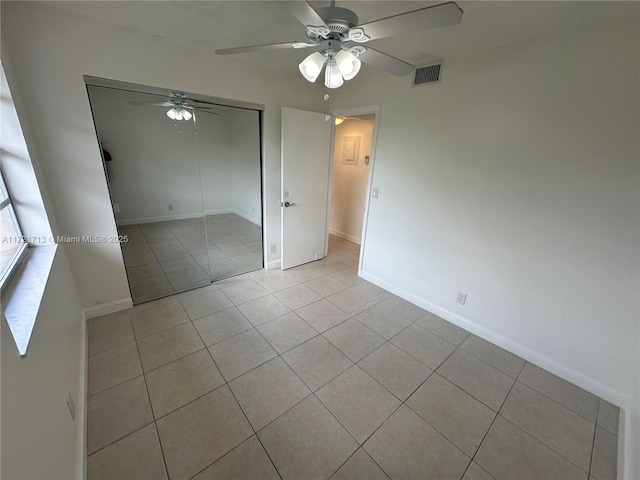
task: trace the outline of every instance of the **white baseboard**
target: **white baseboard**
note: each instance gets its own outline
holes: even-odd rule
[[[213,215],[218,215],[232,213],[236,213],[235,210],[231,209],[218,209],[214,210],[206,210],[205,213],[206,216]],[[195,217],[201,217],[202,215],[201,216],[200,214]]]
[[[280,269],[281,267],[281,259],[276,259],[278,260],[269,261],[271,262],[266,263],[266,268],[267,270],[276,269]]]
[[[618,433],[618,459],[617,464],[618,468],[617,475],[618,479],[640,479],[640,462],[638,459],[638,453],[640,449],[640,391],[636,397],[628,396],[620,407],[620,413]]]
[[[127,298],[110,302],[105,301],[94,307],[87,308],[83,310],[84,319],[86,320],[108,314],[113,313],[127,309],[132,307],[133,303],[131,297],[127,297]]]
[[[360,271],[359,275],[366,280],[456,325],[558,376],[618,406],[622,405],[627,396],[619,391],[608,386],[599,381],[563,365],[541,353],[513,341],[496,332],[489,330],[462,317],[392,285],[365,271]]]
[[[638,472],[633,472],[632,459],[639,450],[640,445],[633,445],[632,430],[632,415],[628,411],[635,408],[630,404],[630,397],[611,387],[599,381],[563,365],[541,353],[524,346],[505,337],[496,332],[489,330],[389,283],[361,269],[358,273],[360,277],[468,331],[532,363],[569,382],[574,384],[595,395],[615,405],[620,407],[620,413],[618,443],[618,478],[636,478]]]
[[[630,416],[628,413],[629,400],[628,396],[620,407],[618,431],[618,446],[617,469],[617,478],[623,479],[625,478],[637,478],[637,475],[633,477],[627,474],[631,471],[631,455],[636,455],[638,450],[632,451],[628,448],[631,443],[630,439],[631,425],[626,424],[631,422]]]
[[[258,219],[257,219],[253,217],[238,210],[234,209],[232,213],[234,213],[239,216],[245,219],[258,226],[261,226],[259,217]]]
[[[117,224],[119,226],[150,223],[170,221],[177,220],[182,220],[196,218],[202,218],[202,213],[189,213],[183,214],[168,215],[149,217],[144,217],[125,219],[118,219]],[[231,211],[226,211],[223,213],[231,213]]]
[[[357,244],[360,245],[361,243],[361,238],[330,228],[329,229],[329,233],[336,236],[347,240]]]
[[[120,226],[139,224],[191,219],[196,218],[202,218],[202,213],[197,212],[195,213],[178,214],[147,217],[142,217],[126,219],[119,219],[116,223]],[[205,216],[233,213],[259,226],[260,226],[260,218],[256,218],[235,209],[219,209],[215,210],[205,210]]]

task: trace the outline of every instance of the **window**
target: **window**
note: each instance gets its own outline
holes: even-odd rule
[[[5,66],[0,61],[0,125],[0,201],[0,284],[3,321],[7,322],[19,354],[25,357],[58,247],[53,241],[52,232],[41,195],[27,143],[7,81]]]
[[[3,289],[5,285],[17,266],[20,259],[28,246],[24,238],[15,214],[9,193],[0,169],[0,230],[2,234],[0,241],[0,289]]]

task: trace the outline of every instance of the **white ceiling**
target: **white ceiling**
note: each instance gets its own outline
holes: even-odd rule
[[[462,23],[457,26],[410,33],[370,42],[372,47],[415,65],[425,64],[430,60],[456,55],[472,53],[498,46],[529,41],[538,38],[571,32],[621,20],[638,14],[640,6],[639,2],[595,1],[461,1],[457,4],[464,10]],[[305,41],[304,28],[286,9],[287,2],[275,1],[236,1],[71,1],[47,2],[54,6],[211,51],[216,49],[270,43]],[[336,5],[354,10],[362,23],[443,2],[421,1],[338,1]],[[303,50],[279,50],[235,55],[238,59],[296,72],[298,63],[310,52]],[[315,8],[328,5],[326,1],[311,1]]]

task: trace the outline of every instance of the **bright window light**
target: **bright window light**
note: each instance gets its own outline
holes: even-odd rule
[[[0,285],[3,285],[10,275],[26,246],[21,229],[16,217],[1,171],[0,172],[0,231],[2,231],[2,237],[0,241]]]

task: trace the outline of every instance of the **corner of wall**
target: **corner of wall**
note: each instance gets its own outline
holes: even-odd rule
[[[132,297],[128,297],[123,299],[112,302],[105,302],[98,305],[94,307],[90,307],[83,310],[83,315],[85,322],[90,319],[124,310],[133,307]]]
[[[626,396],[620,406],[620,412],[618,436],[618,455],[617,462],[618,478],[623,479],[635,479],[640,478],[640,460],[637,454],[640,449],[640,399],[637,394],[634,396]]]
[[[82,334],[80,388],[83,395],[81,403],[79,401],[80,411],[77,417],[79,420],[79,433],[77,457],[76,478],[80,480],[87,478],[87,444],[86,440],[87,436],[87,421],[88,413],[87,409],[88,389],[88,333],[86,315],[83,311]]]

